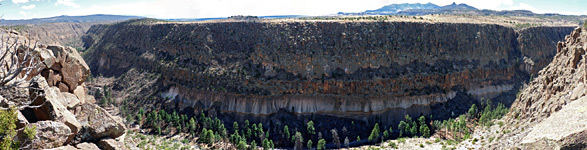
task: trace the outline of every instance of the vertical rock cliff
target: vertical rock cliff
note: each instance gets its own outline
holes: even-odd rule
[[[348,21],[238,21],[199,23],[143,23],[139,21],[131,21],[110,25],[94,25],[83,39],[88,52],[86,59],[93,73],[117,78],[114,88],[134,95],[127,97],[147,104],[160,102],[145,99],[152,97],[176,100],[183,107],[214,109],[223,112],[262,115],[274,114],[282,109],[299,113],[326,114],[337,116],[347,116],[352,113],[365,115],[381,113],[391,110],[419,107],[412,113],[418,115],[429,110],[431,104],[443,103],[455,98],[460,93],[471,100],[475,98],[493,98],[498,95],[512,91],[535,70],[541,68],[542,64],[556,50],[552,46],[573,28],[566,27],[543,27],[526,29],[518,32],[511,28],[492,24],[446,23]]]

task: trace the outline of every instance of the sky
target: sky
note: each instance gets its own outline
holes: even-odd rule
[[[237,15],[270,16],[273,15],[303,15],[314,16],[335,14],[338,12],[358,12],[376,9],[390,4],[405,3],[426,3],[430,2],[441,6],[451,4],[452,2],[468,4],[479,9],[506,10],[528,10],[538,13],[555,13],[573,15],[587,15],[587,0],[0,0],[0,13],[2,19],[19,19],[42,18],[64,15],[73,16],[96,14],[130,15],[164,19],[175,18],[204,18],[227,17]]]

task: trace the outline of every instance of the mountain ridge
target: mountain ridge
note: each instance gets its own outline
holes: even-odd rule
[[[1,19],[0,21],[0,25],[9,26],[17,25],[34,24],[57,23],[74,23],[97,22],[102,22],[121,21],[136,18],[144,18],[146,17],[136,16],[115,15],[101,14],[93,14],[95,15],[75,16],[70,16],[64,15],[45,18],[22,19],[11,20]]]

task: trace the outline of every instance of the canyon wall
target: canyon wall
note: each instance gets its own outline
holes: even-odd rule
[[[587,120],[587,110],[586,112],[587,100],[585,82],[587,78],[587,60],[585,56],[587,48],[587,30],[583,27],[578,27],[566,36],[564,40],[557,43],[555,54],[552,61],[538,73],[536,78],[533,80],[519,93],[517,98],[512,105],[508,114],[504,119],[506,125],[498,129],[501,131],[512,131],[496,135],[497,140],[488,145],[488,149],[500,149],[504,147],[516,147],[519,149],[583,149],[587,148],[587,126],[584,125]]]
[[[82,38],[91,26],[98,23],[47,23],[45,24],[26,25],[12,26],[7,26],[2,28],[13,29],[18,31],[20,35],[26,37],[31,40],[36,41],[40,43],[47,44],[54,44],[74,47],[79,50],[83,47],[81,38]]]
[[[568,27],[539,27],[517,31],[512,28],[493,24],[394,22],[354,21],[237,21],[198,23],[144,23],[135,20],[116,24],[92,26],[84,38],[84,44],[89,53],[84,56],[94,74],[118,78],[113,88],[139,94],[125,98],[134,99],[147,99],[150,95],[181,102],[183,107],[213,108],[226,112],[263,115],[272,114],[282,109],[291,110],[298,113],[322,113],[342,116],[351,113],[375,113],[393,109],[400,109],[446,102],[460,92],[478,98],[489,98],[513,90],[534,71],[544,66],[543,61],[549,61],[556,51],[555,44],[574,28]],[[139,74],[149,74],[148,80],[156,82],[150,86],[128,89],[133,83],[121,80],[136,80],[145,76]],[[137,92],[148,88],[156,89],[146,93]],[[133,71],[135,77],[128,76]]]

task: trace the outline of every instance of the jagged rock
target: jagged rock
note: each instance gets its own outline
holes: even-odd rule
[[[79,99],[80,103],[85,103],[86,96],[86,92],[84,87],[82,86],[77,86],[73,91],[73,92],[78,99]]]
[[[75,146],[78,148],[84,150],[100,150],[100,148],[93,143],[89,143],[85,142],[84,143],[80,143]]]
[[[587,148],[587,126],[584,125],[587,120],[587,112],[584,110],[587,105],[587,98],[585,95],[585,78],[587,74],[587,63],[585,56],[585,44],[587,41],[587,32],[582,28],[578,26],[570,35],[566,37],[565,41],[557,44],[557,53],[551,63],[539,72],[538,77],[533,80],[526,88],[521,91],[520,95],[512,105],[509,113],[507,117],[507,124],[513,125],[503,127],[502,130],[510,130],[511,132],[500,136],[502,137],[489,146],[490,149],[498,149],[507,146],[519,146],[523,149],[583,149]]]
[[[65,145],[67,146],[55,147],[57,148],[45,149],[48,150],[79,150],[79,149],[70,145]]]
[[[111,116],[107,111],[102,108],[94,104],[86,103],[79,106],[75,112],[75,116],[81,123],[84,129],[83,132],[85,133],[80,133],[81,139],[101,139],[107,137],[116,138],[124,134],[126,130],[126,128],[120,119],[116,119]]]
[[[52,50],[57,59],[61,65],[60,71],[63,76],[63,82],[68,86],[68,92],[72,92],[77,86],[84,82],[86,78],[90,73],[90,69],[81,56],[76,50],[70,47],[54,46],[49,46],[46,48]]]
[[[67,140],[68,142],[72,140],[76,133],[81,129],[81,125],[76,119],[74,115],[69,111],[67,109],[63,104],[65,99],[61,93],[55,88],[50,88],[45,91],[45,95],[41,98],[43,102],[43,106],[38,108],[39,109],[34,109],[35,116],[40,120],[51,120],[58,121],[62,122],[68,126],[73,134],[68,137]]]
[[[69,90],[69,88],[64,82],[60,82],[58,85],[60,93],[61,92],[68,92]]]
[[[58,85],[61,81],[61,79],[62,77],[57,73],[51,69],[46,69],[41,72],[42,76],[46,78],[48,84],[52,86],[54,86]]]
[[[68,109],[72,109],[79,105],[81,101],[79,100],[78,100],[77,96],[71,93],[65,92],[60,93],[62,94],[64,99],[60,102],[64,102],[62,104],[68,108]]]
[[[34,125],[37,127],[36,132],[36,134],[34,138],[31,142],[31,148],[35,149],[54,148],[61,146],[62,146],[67,143],[68,135],[69,137],[72,133],[69,127],[62,123],[53,121],[40,121],[35,123],[29,124],[29,127],[33,127],[31,126]]]
[[[46,67],[50,67],[53,66],[56,61],[54,56],[53,55],[52,51],[49,51],[40,49],[36,49],[35,52],[40,53],[39,58],[40,56],[40,60],[44,63]]]
[[[22,111],[17,111],[18,115],[17,113],[17,120],[16,124],[17,128],[21,128],[29,124],[28,120],[26,118],[21,112]],[[1,97],[0,95],[0,102],[2,98]]]
[[[101,148],[105,150],[120,150],[124,149],[124,144],[113,139],[109,139],[103,139],[98,142],[100,143],[98,143]]]

